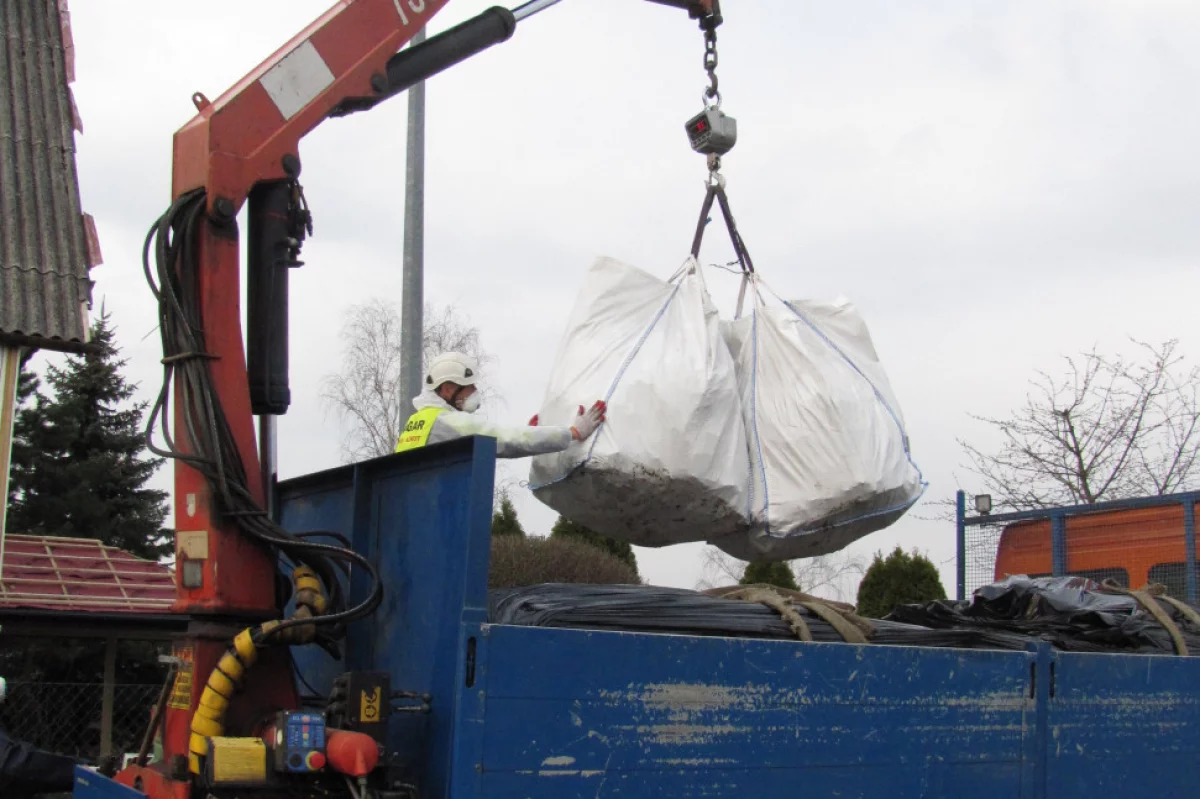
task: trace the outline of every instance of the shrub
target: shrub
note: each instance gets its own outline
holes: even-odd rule
[[[937,570],[931,561],[914,551],[911,555],[897,547],[885,560],[880,553],[876,554],[859,587],[857,603],[857,611],[860,615],[871,618],[883,618],[895,608],[903,604],[923,603],[947,598]]]
[[[775,561],[771,562],[755,562],[748,565],[740,582],[741,585],[766,584],[794,591],[799,590],[793,573],[787,561]]]
[[[629,543],[598,534],[586,527],[560,516],[552,527],[550,537],[554,539],[571,539],[578,540],[591,545],[615,557],[628,565],[637,573],[637,562],[635,553]]]
[[[579,540],[510,536],[492,538],[489,588],[513,588],[548,583],[621,584],[641,584],[636,570],[615,557]]]

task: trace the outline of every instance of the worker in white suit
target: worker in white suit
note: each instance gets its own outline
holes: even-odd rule
[[[461,353],[448,352],[433,359],[424,378],[424,391],[412,401],[416,411],[408,420],[398,439],[395,452],[402,452],[467,436],[477,435],[495,438],[497,442],[497,457],[516,458],[563,451],[574,442],[587,440],[605,419],[606,407],[604,401],[597,401],[587,410],[582,407],[571,426],[537,426],[535,417],[529,426],[505,426],[493,424],[475,415],[480,405],[478,364],[474,359]]]

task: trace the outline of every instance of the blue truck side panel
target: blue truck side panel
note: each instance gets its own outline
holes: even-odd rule
[[[144,794],[116,782],[88,769],[81,766],[75,766],[75,782],[72,794],[76,799],[144,799]]]
[[[447,796],[456,710],[464,658],[459,648],[463,623],[484,621],[496,444],[491,438],[461,440],[400,455],[390,456],[281,483],[278,496],[281,524],[292,530],[329,530],[344,535],[377,567],[385,589],[383,604],[371,619],[358,623],[347,636],[348,648],[342,661],[335,661],[314,645],[296,649],[297,669],[316,691],[327,691],[334,677],[348,670],[383,671],[389,673],[393,689],[432,694],[432,713],[394,715],[389,726],[389,748],[398,754],[393,764],[405,770],[405,777],[419,784],[432,796]],[[364,574],[354,573],[351,582],[351,601],[364,598],[368,586]]]
[[[923,795],[933,788],[985,778],[995,796],[1020,796],[1022,770],[1034,732],[1031,681],[1032,654],[877,647],[528,628],[490,628],[482,765],[484,796],[594,795],[600,783],[610,779],[634,789],[642,778],[673,786],[671,796],[754,795],[774,787],[846,786],[858,782],[866,787],[887,784],[896,795]]]
[[[279,522],[287,529],[295,531],[329,530],[340,533],[350,539],[354,529],[354,482],[356,470],[352,467],[312,475],[280,485],[279,489],[282,502]],[[346,670],[343,663],[335,660],[314,645],[293,648],[298,667],[311,689],[322,694],[327,694],[335,678]],[[325,543],[337,543],[333,538],[318,536],[312,539]],[[342,579],[344,591],[349,589],[348,579]],[[290,615],[294,607],[288,606],[285,614]]]
[[[427,796],[442,799],[613,797],[968,797],[972,799],[1190,794],[1200,743],[1200,660],[1164,657],[1065,654],[1034,644],[1027,653],[846,645],[488,625],[485,616],[494,448],[490,439],[469,439],[281,483],[281,520],[290,529],[328,529],[344,534],[379,567],[388,595],[374,621],[356,632],[344,662],[332,662],[324,653],[299,650],[297,667],[316,688],[349,668],[389,671],[395,688],[433,693],[430,717],[399,716],[392,722],[390,743]]]
[[[1053,696],[1048,706],[1049,732],[1047,743],[1049,763],[1048,796],[1079,796],[1101,788],[1114,796],[1196,795],[1195,771],[1200,760],[1200,668],[1195,658],[1057,653]]]

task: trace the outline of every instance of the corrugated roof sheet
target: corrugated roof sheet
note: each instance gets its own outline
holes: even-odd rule
[[[1,0],[0,5],[0,338],[15,338],[22,343],[61,349],[86,341],[87,313],[91,292],[88,269],[100,262],[92,220],[81,212],[76,168],[74,132],[80,128],[70,87],[73,76],[73,54],[66,0]]]
[[[173,572],[161,564],[141,559],[125,551],[104,545],[97,540],[25,535],[6,535],[4,541],[3,567],[0,571],[0,608],[15,608],[114,613],[162,613],[169,610],[175,599],[175,582]],[[12,0],[0,0],[0,5],[8,5]]]

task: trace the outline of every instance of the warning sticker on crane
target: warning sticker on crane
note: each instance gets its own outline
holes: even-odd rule
[[[372,691],[363,690],[360,692],[361,696],[360,709],[360,721],[367,723],[372,723],[380,721],[381,707],[381,690],[380,686],[375,686]]]
[[[191,705],[193,682],[194,653],[192,646],[176,646],[172,654],[180,661],[167,706],[173,709],[188,710]]]

